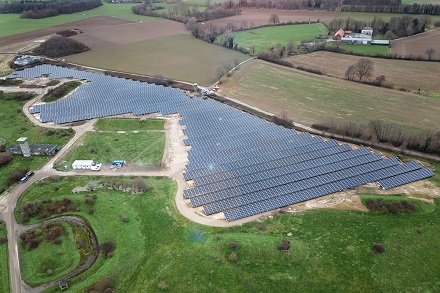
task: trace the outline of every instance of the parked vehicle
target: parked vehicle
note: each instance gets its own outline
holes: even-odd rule
[[[26,181],[30,178],[26,176],[20,179],[21,183],[27,182]]]

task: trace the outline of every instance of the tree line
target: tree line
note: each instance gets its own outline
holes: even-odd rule
[[[401,17],[391,17],[389,21],[386,21],[379,17],[375,16],[371,22],[363,21],[350,18],[344,19],[340,18],[330,21],[328,26],[331,31],[336,31],[341,28],[345,30],[350,30],[354,32],[360,32],[364,27],[368,26],[373,28],[373,35],[384,34],[388,39],[392,39],[409,36],[423,32],[432,25],[432,18],[425,15],[420,17],[416,16],[405,15]]]
[[[21,13],[21,18],[30,18],[37,19],[49,17],[54,16],[61,14],[69,14],[82,11],[93,9],[98,7],[102,5],[102,2],[99,0],[58,0],[54,1],[50,1],[28,2],[25,1],[21,2],[2,2],[0,5],[0,13]]]
[[[239,0],[238,5],[240,7],[255,8],[259,9],[261,8],[287,10],[310,9],[333,10],[337,10],[357,12],[373,12],[392,13],[415,14],[440,15],[440,5],[428,4],[402,4],[400,0],[371,0],[367,1],[363,0],[294,0],[281,0],[277,1],[269,0]]]

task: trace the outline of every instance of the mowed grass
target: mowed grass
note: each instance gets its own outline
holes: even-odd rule
[[[435,95],[436,94],[440,95],[440,84],[437,77],[440,73],[440,62],[396,60],[389,59],[367,58],[374,62],[374,68],[371,80],[374,80],[376,76],[385,75],[386,81],[393,84],[397,88],[404,88],[417,92],[419,88],[423,94]],[[294,65],[319,70],[327,74],[336,76],[340,78],[345,78],[345,73],[348,67],[358,62],[363,57],[344,54],[340,54],[331,52],[315,52],[313,53],[293,56],[288,58]]]
[[[8,244],[7,242],[3,244],[0,244],[0,292],[10,292],[9,268],[8,259]],[[7,237],[7,235],[6,224],[2,221],[0,219],[0,237]]]
[[[389,47],[387,46],[371,45],[363,45],[345,44],[341,44],[340,47],[341,48],[350,52],[358,53],[369,56],[375,56],[379,54],[382,55],[389,55],[391,52]]]
[[[272,26],[236,32],[235,35],[234,43],[249,50],[251,48],[255,46],[256,52],[265,52],[269,50],[269,48],[278,46],[282,47],[286,47],[289,41],[294,41],[296,47],[301,40],[312,40],[319,35],[327,35],[328,31],[327,27],[321,23],[315,24],[300,24],[294,25]],[[218,40],[222,39],[220,35],[217,39]]]
[[[91,223],[100,241],[113,240],[117,246],[113,256],[106,260],[101,257],[88,271],[68,281],[73,292],[82,292],[91,284],[100,278],[113,276],[117,280],[116,291],[133,292],[160,292],[164,286],[170,292],[290,292],[293,287],[296,292],[353,292],[362,288],[362,292],[397,292],[403,290],[410,292],[435,292],[439,290],[440,252],[437,240],[440,236],[440,212],[438,199],[433,205],[421,201],[417,213],[397,215],[348,211],[314,210],[292,215],[278,214],[273,218],[229,228],[214,228],[196,224],[182,217],[175,209],[174,200],[175,185],[173,181],[163,178],[147,178],[147,183],[153,188],[144,194],[132,195],[121,191],[98,189],[93,192],[98,194],[94,215],[78,212]],[[53,182],[37,182],[20,199],[18,207],[27,201],[49,196],[55,198],[84,198],[83,193],[73,194],[71,189],[99,179],[83,177],[74,179],[60,178]],[[289,253],[279,252],[276,247],[282,239],[290,239],[292,248]],[[371,248],[377,242],[385,247],[385,254],[374,255]],[[233,252],[237,254],[237,263],[232,262],[228,259]],[[126,214],[129,219],[128,223],[122,223],[120,213]],[[240,247],[235,249],[231,247],[230,242],[237,242]],[[59,192],[54,192],[54,185],[60,186]],[[56,286],[47,292],[56,292]]]
[[[115,160],[124,160],[128,163],[138,166],[160,166],[164,152],[165,138],[165,132],[140,132],[136,133],[132,132],[121,133],[115,132],[89,132],[77,142],[60,163],[62,166],[67,165],[70,169],[72,164],[75,160],[86,160],[90,159],[96,161],[106,164],[110,163]]]
[[[23,280],[29,285],[33,287],[52,281],[69,273],[75,269],[80,264],[80,255],[75,246],[74,236],[71,225],[67,223],[61,223],[65,228],[67,235],[60,236],[61,244],[54,244],[51,242],[43,242],[35,249],[29,250],[21,246],[21,239],[18,246],[19,247],[20,267]]]
[[[45,28],[71,22],[87,19],[97,16],[112,16],[143,21],[153,21],[159,19],[157,18],[138,15],[134,14],[131,9],[134,3],[126,4],[107,4],[105,3],[101,6],[94,9],[76,13],[60,15],[41,19],[32,19],[20,18],[20,14],[2,14],[0,18],[0,37],[2,37],[31,31]]]
[[[218,65],[234,65],[234,60],[243,61],[249,57],[241,53],[199,40],[191,35],[178,35],[127,44],[115,47],[91,51],[66,57],[67,61],[84,65],[107,69],[134,73],[152,75],[162,75],[169,78],[207,85],[213,84],[216,80],[214,72],[214,68]]]
[[[28,143],[33,144],[43,143],[48,144],[57,144],[60,148],[72,137],[73,133],[61,130],[54,130],[54,134],[50,135],[49,129],[36,126],[28,120],[28,118],[23,114],[22,109],[25,103],[13,100],[0,99],[1,106],[0,109],[0,138],[6,139],[6,147],[12,144],[16,144],[16,140],[20,137],[28,137]],[[14,155],[14,159],[6,166],[0,167],[0,189],[6,188],[6,182],[11,172],[15,169],[27,168],[31,170],[38,169],[50,160],[50,157],[42,156],[33,156],[29,158],[26,158],[20,155]]]
[[[94,126],[96,130],[103,131],[135,131],[156,130],[164,130],[165,119],[151,119],[141,120],[138,118],[112,118],[110,119],[99,119]]]
[[[222,93],[251,105],[275,114],[286,114],[295,121],[309,126],[315,123],[326,122],[331,120],[340,121],[354,121],[365,125],[374,120],[380,120],[399,124],[405,128],[436,131],[440,126],[438,115],[440,108],[440,100],[419,95],[365,85],[330,77],[320,76],[258,60],[254,60],[243,65],[231,78],[227,78],[220,86]],[[336,62],[333,66],[338,66]]]

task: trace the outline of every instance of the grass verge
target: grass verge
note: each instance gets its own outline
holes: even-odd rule
[[[347,211],[314,210],[294,215],[276,214],[273,218],[229,228],[217,228],[198,225],[181,217],[174,207],[175,183],[166,178],[146,178],[151,189],[143,194],[133,195],[116,190],[97,189],[93,192],[98,194],[93,215],[78,212],[89,220],[100,241],[114,240],[117,247],[112,257],[107,259],[100,256],[97,262],[85,273],[69,281],[72,290],[79,292],[84,290],[99,278],[113,276],[117,279],[116,290],[135,292],[159,292],[163,290],[185,292],[262,292],[270,290],[274,292],[288,292],[293,288],[298,292],[352,292],[355,287],[367,292],[387,292],[398,291],[404,288],[409,291],[436,291],[440,289],[438,280],[440,250],[435,240],[440,236],[440,212],[438,199],[431,208],[418,213],[397,215]],[[100,179],[83,177],[79,178],[57,178],[55,182],[38,182],[29,189],[18,202],[19,207],[25,202],[47,196],[58,198],[65,196],[72,198],[85,198],[81,193],[72,193],[72,188]],[[285,237],[291,241],[290,253],[277,251],[277,246]],[[385,246],[385,252],[378,255],[372,254],[372,246],[375,242]],[[120,216],[124,212],[129,222],[122,222]],[[61,187],[57,193],[52,190],[55,184]],[[233,248],[230,242],[238,242],[239,248]],[[55,287],[47,292],[56,292]]]
[[[61,243],[59,244],[55,244],[51,242],[42,242],[37,248],[30,250],[26,248],[23,240],[20,240],[19,251],[22,277],[27,284],[34,287],[56,279],[65,275],[74,270],[80,264],[80,255],[75,245],[73,227],[67,223],[57,223],[57,225],[62,225],[66,231],[66,235],[60,237]],[[41,227],[32,230],[37,230],[42,231]],[[45,237],[48,235],[42,235]]]
[[[8,259],[8,242],[0,244],[0,292],[10,292],[9,268]],[[5,237],[3,238],[7,238],[7,235],[6,224],[0,220],[0,238]]]
[[[64,97],[81,85],[81,82],[75,81],[71,81],[63,84],[57,87],[50,89],[49,89],[48,93],[43,96],[41,100],[47,103],[56,101],[61,98]]]

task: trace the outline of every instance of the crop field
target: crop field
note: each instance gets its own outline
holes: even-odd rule
[[[5,100],[4,96],[0,96],[1,107],[0,108],[0,137],[6,140],[6,145],[15,144],[15,141],[21,136],[28,137],[28,143],[41,143],[56,144],[61,148],[70,138],[74,134],[66,130],[49,130],[45,128],[41,128],[33,125],[29,120],[22,112],[22,108],[25,102],[20,102],[13,100]],[[29,158],[26,158],[20,155],[14,155],[14,159],[7,165],[0,168],[0,194],[6,187],[6,182],[12,171],[23,168],[27,168],[33,170],[40,167],[51,158],[44,156],[33,156]]]
[[[112,70],[151,75],[162,75],[169,78],[209,85],[215,82],[214,69],[218,64],[234,64],[234,60],[243,61],[249,57],[241,53],[199,40],[190,35],[178,35],[137,42],[105,49],[91,51],[66,57],[67,61],[79,64]]]
[[[373,120],[380,120],[388,122],[393,122],[412,129],[437,131],[440,126],[438,115],[440,108],[440,99],[359,84],[339,79],[317,75],[257,60],[245,64],[220,86],[221,92],[233,98],[275,114],[285,114],[295,121],[309,126],[314,123],[327,122],[331,120],[344,121],[353,121],[366,124]]]
[[[440,238],[440,228],[437,224],[440,219],[439,200],[432,204],[398,195],[392,196],[388,200],[405,199],[416,206],[416,212],[409,214],[383,214],[376,212],[325,210],[313,210],[298,214],[276,214],[273,218],[229,228],[216,228],[199,225],[183,218],[176,209],[174,203],[175,183],[164,178],[146,178],[151,190],[137,196],[118,190],[96,189],[97,198],[93,214],[87,214],[82,208],[78,214],[86,218],[91,224],[100,242],[112,240],[117,244],[112,258],[104,259],[101,255],[88,271],[68,281],[72,291],[81,292],[100,278],[111,277],[116,278],[116,291],[141,292],[154,292],[166,289],[171,292],[264,292],[270,288],[274,292],[288,292],[292,287],[297,292],[350,292],[355,288],[363,288],[363,292],[394,292],[404,288],[409,291],[421,290],[434,292],[440,289],[437,279],[440,270],[438,245],[431,240]],[[25,202],[49,196],[55,200],[66,196],[74,200],[83,200],[85,192],[71,193],[76,186],[84,186],[89,182],[104,182],[109,179],[97,177],[55,178],[34,184],[22,197],[16,206],[21,207]],[[276,248],[282,239],[288,239],[291,244],[290,253],[281,252]],[[374,255],[371,248],[374,243],[381,243],[385,248],[385,253]],[[121,221],[120,214],[125,214],[129,220],[125,223]],[[363,201],[372,195],[361,195]],[[237,242],[238,248],[231,246],[231,242]],[[56,292],[57,288],[53,287],[47,292]],[[59,186],[59,191],[54,191],[54,186]],[[31,222],[38,221],[38,214]]]
[[[94,50],[98,49],[107,48],[130,43],[164,37],[185,34],[189,34],[189,33],[184,24],[166,19],[152,22],[138,22],[112,26],[111,28],[104,26],[88,28],[84,29],[84,33],[73,36],[72,38],[85,44]]]
[[[56,244],[49,242],[43,242],[35,249],[30,250],[22,246],[21,243],[18,245],[19,249],[20,262],[21,272],[24,280],[28,285],[35,286],[54,280],[67,274],[75,269],[80,264],[80,255],[75,246],[74,236],[71,225],[66,223],[60,223],[65,227],[66,235],[60,237],[61,242],[60,244]]]
[[[260,9],[255,9],[243,8],[241,14],[239,15],[208,21],[221,26],[225,26],[230,23],[232,23],[236,25],[240,25],[241,23],[245,22],[249,28],[256,26],[266,25],[269,24],[269,19],[271,14],[276,14],[279,16],[280,22],[304,22],[313,21],[328,22],[334,19],[342,16],[342,12],[328,11],[306,11],[282,10]]]
[[[440,62],[410,61],[386,59],[368,58],[374,62],[374,68],[372,80],[374,80],[375,76],[386,75],[386,81],[394,84],[396,88],[405,88],[414,91],[421,89],[421,92],[427,94],[440,93],[440,84],[437,77],[440,76]],[[345,78],[345,72],[349,66],[354,64],[363,57],[327,52],[315,52],[313,53],[294,56],[287,58],[295,65],[320,70],[326,74],[336,76],[340,78]]]
[[[10,292],[9,270],[8,259],[8,243],[6,242],[7,243],[0,244],[0,292]],[[5,237],[6,239],[7,235],[6,224],[0,220],[0,237]]]
[[[66,165],[70,168],[74,160],[83,159],[91,159],[105,164],[117,160],[125,160],[128,164],[132,164],[138,166],[160,166],[163,156],[165,141],[165,132],[152,132],[140,131],[138,132],[93,132],[87,133],[85,137],[80,139],[83,140],[75,145],[62,160],[61,165]]]
[[[319,35],[327,35],[328,31],[327,27],[323,23],[317,24],[304,24],[280,26],[273,26],[260,28],[237,32],[235,34],[235,38],[234,42],[239,44],[239,46],[249,49],[254,46],[257,52],[266,52],[271,47],[276,47],[277,45],[286,46],[289,41],[294,41],[296,47],[301,40],[312,40]]]
[[[420,56],[424,58],[429,58],[425,51],[430,48],[434,48],[435,52],[432,56],[432,60],[440,60],[440,30],[432,30],[427,32],[409,37],[393,41],[391,50],[393,54],[396,54],[400,56],[407,56],[411,55],[416,56]]]
[[[351,52],[363,54],[363,55],[374,56],[378,54],[384,55],[388,55],[392,52],[390,52],[390,48],[388,46],[372,45],[366,45],[346,44],[341,44],[340,47],[341,48]]]
[[[75,22],[92,18],[99,16],[109,16],[136,21],[150,21],[157,20],[157,18],[137,15],[131,11],[132,4],[104,4],[101,6],[91,10],[70,14],[66,14],[42,19],[26,19],[20,18],[20,14],[2,14],[0,20],[0,38],[7,36],[24,33],[70,23],[72,23],[71,26],[67,26],[65,29],[82,28],[77,24],[71,22]],[[42,36],[35,35],[34,39]],[[58,29],[53,32],[59,31],[63,29]]]
[[[401,17],[405,15],[406,14],[390,13],[374,13],[354,12],[343,12],[342,17],[343,18],[351,18],[362,21],[372,21],[375,16],[382,18],[383,20],[387,21],[392,17]],[[429,16],[433,21],[440,20],[440,15],[429,15]],[[424,15],[413,15],[411,14],[412,17],[417,16],[421,17]]]

